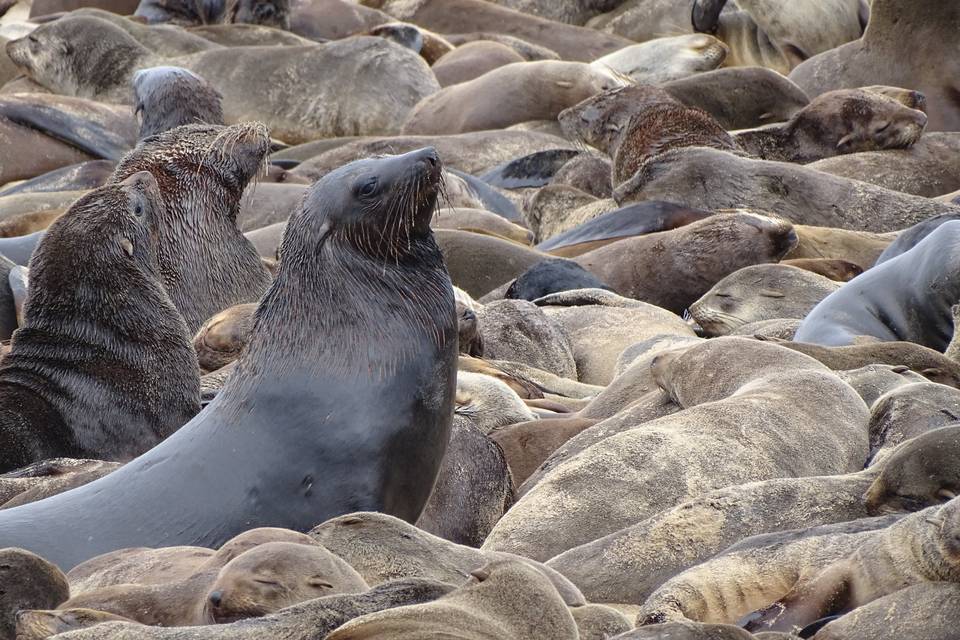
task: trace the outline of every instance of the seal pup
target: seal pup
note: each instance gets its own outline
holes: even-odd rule
[[[608,285],[619,294],[656,305],[679,314],[723,278],[741,267],[778,261],[797,243],[796,235],[789,223],[747,212],[738,212],[728,215],[714,216],[671,230],[622,240],[576,256],[574,260]],[[721,249],[717,243],[717,237],[727,238]]]
[[[786,318],[804,319],[807,313],[828,295],[839,289],[840,285],[822,276],[794,267],[781,264],[765,264],[742,268],[725,277],[689,307],[690,316],[701,328],[705,336],[725,335],[746,324],[763,320]]]
[[[0,637],[14,639],[17,613],[23,609],[52,609],[69,597],[69,587],[66,577],[55,565],[34,554],[18,548],[0,548],[0,584],[4,585],[0,593]]]
[[[795,341],[832,346],[852,345],[860,335],[882,341],[906,341],[916,343],[942,352],[949,344],[953,335],[952,306],[960,302],[960,291],[955,284],[954,274],[960,259],[960,221],[949,221],[940,226],[910,250],[871,269],[847,283],[816,306],[802,322],[795,337]]]
[[[658,85],[715,69],[723,63],[729,50],[723,42],[707,34],[686,34],[658,38],[623,48],[593,61],[590,66],[600,69],[609,69],[625,75],[639,83]]]
[[[122,616],[97,610],[81,608],[61,610],[28,609],[19,611],[16,618],[16,640],[46,640],[55,635],[86,628],[105,622],[136,622]]]
[[[927,123],[927,117],[924,112],[908,107],[894,99],[869,90],[850,89],[827,92],[816,97],[787,122],[735,133],[734,140],[748,152],[762,159],[805,164],[837,155],[876,150],[908,148],[919,140]]]
[[[252,244],[243,235],[237,225],[244,189],[262,167],[270,146],[270,140],[265,127],[257,122],[229,127],[206,125],[186,125],[143,140],[133,151],[122,159],[114,173],[114,180],[121,180],[138,171],[148,170],[157,178],[165,208],[155,221],[156,253],[161,278],[173,301],[184,317],[191,335],[212,315],[235,304],[258,301],[273,279]]]
[[[846,612],[912,585],[925,582],[960,582],[960,539],[957,535],[960,525],[960,499],[954,499],[943,506],[931,507],[902,519],[863,544],[852,554],[829,565],[817,575],[806,580],[801,579],[788,594],[761,611],[744,626],[748,631],[775,630],[789,631],[828,616]]]
[[[22,325],[13,336],[11,351],[0,362],[0,403],[3,407],[3,458],[0,470],[8,471],[45,458],[65,456],[122,460],[134,457],[173,433],[199,411],[198,368],[185,323],[161,285],[153,256],[152,231],[164,212],[157,182],[148,172],[136,172],[120,183],[103,187],[83,196],[47,232],[31,260],[31,282]],[[122,289],[116,288],[118,278],[125,283]]]
[[[609,70],[598,70],[584,63],[546,60],[542,61],[513,63],[498,68],[470,81],[449,86],[423,98],[410,113],[403,127],[403,135],[452,134],[501,128],[531,120],[554,119],[563,110],[595,94],[625,84]]]
[[[428,602],[452,591],[455,586],[434,580],[419,578],[409,578],[385,582],[364,593],[333,595],[313,599],[262,617],[247,619],[228,624],[173,628],[153,627],[133,623],[101,625],[90,629],[73,631],[74,636],[82,640],[120,640],[134,637],[140,640],[262,640],[266,638],[285,638],[289,640],[310,640],[325,636],[351,619],[385,609]]]
[[[301,208],[292,215],[283,240],[279,273],[258,307],[250,343],[221,393],[204,411],[163,443],[103,479],[45,500],[0,512],[0,545],[18,544],[35,549],[66,569],[98,554],[128,546],[215,545],[253,526],[278,526],[305,531],[324,518],[358,508],[376,509],[415,521],[426,502],[443,458],[452,418],[458,340],[453,291],[429,225],[439,189],[440,162],[434,150],[426,149],[399,156],[361,161],[344,166],[313,185]],[[71,523],[69,534],[53,525],[67,517]],[[319,331],[326,337],[322,342],[307,338]],[[391,402],[369,403],[370,394]],[[163,496],[182,496],[174,506]]]
[[[875,85],[906,87],[922,92],[927,98],[928,129],[934,131],[955,131],[960,129],[960,109],[955,98],[960,87],[955,79],[960,75],[960,65],[949,44],[960,20],[960,7],[955,3],[936,0],[918,0],[908,3],[897,0],[874,0],[871,4],[869,24],[860,39],[819,54],[801,64],[791,71],[789,77],[809,95],[814,96],[830,90]]]
[[[205,80],[191,71],[177,67],[161,66],[139,70],[133,74],[134,111],[140,122],[139,140],[161,133],[181,125],[202,123],[219,125],[224,123],[221,94]]]

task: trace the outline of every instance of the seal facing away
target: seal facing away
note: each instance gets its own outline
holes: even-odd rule
[[[62,494],[0,513],[0,546],[26,547],[67,569],[98,554],[126,547],[191,545],[215,547],[250,527],[271,526],[304,531],[334,516],[360,510],[382,511],[412,522],[418,518],[433,487],[447,445],[453,414],[458,338],[453,288],[429,226],[440,185],[441,165],[431,147],[399,156],[353,162],[330,173],[311,188],[301,208],[291,216],[281,247],[282,259],[277,277],[259,305],[247,349],[220,394],[205,410],[163,443],[103,479]]]
[[[148,172],[139,172],[120,183],[99,188],[82,197],[50,227],[31,260],[31,288],[25,305],[23,326],[14,333],[11,351],[0,364],[0,472],[6,472],[46,458],[69,457],[118,460],[134,458],[171,434],[199,411],[199,370],[186,325],[161,284],[153,256],[150,231],[154,220],[163,214],[157,181]]]

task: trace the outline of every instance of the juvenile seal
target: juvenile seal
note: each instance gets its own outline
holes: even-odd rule
[[[942,506],[931,507],[902,519],[866,542],[848,557],[834,562],[817,575],[806,580],[801,579],[788,594],[753,617],[745,627],[749,630],[778,630],[789,631],[828,616],[846,612],[912,585],[927,582],[960,582],[960,539],[957,534],[960,523],[960,499],[954,499]]]
[[[235,304],[260,300],[272,279],[251,243],[240,232],[237,221],[246,186],[261,168],[271,145],[265,126],[258,123],[230,126],[186,125],[146,139],[119,163],[113,176],[118,181],[138,171],[147,170],[156,176],[165,206],[154,225],[157,262],[162,280],[174,303],[183,315],[192,334],[211,316]]]
[[[81,198],[49,229],[31,261],[31,285],[22,326],[14,335],[11,349],[0,365],[0,403],[3,407],[3,458],[0,470],[8,471],[45,458],[65,456],[122,460],[136,456],[175,431],[199,410],[198,370],[186,326],[161,284],[153,258],[151,231],[164,213],[157,182],[148,172],[132,173],[124,182],[100,188]],[[117,277],[126,283],[121,290],[116,287]]]
[[[787,162],[808,163],[837,155],[876,150],[908,148],[918,141],[927,123],[927,115],[921,111],[907,107],[897,100],[868,90],[852,89],[827,92],[815,98],[787,122],[740,132],[733,135],[736,142],[748,152],[763,159]]]
[[[960,292],[955,275],[960,259],[960,221],[949,221],[942,225],[907,252],[876,266],[846,284],[826,298],[811,311],[800,325],[794,340],[830,346],[852,345],[858,336],[866,336],[881,341],[909,341],[943,352],[949,344],[953,333],[952,306],[960,302]]]
[[[52,609],[69,596],[69,586],[63,573],[53,564],[34,554],[18,548],[5,548],[0,551],[0,580],[4,588],[0,591],[0,634],[5,638],[14,638],[17,611],[24,609]]]
[[[356,508],[372,508],[415,521],[427,500],[443,456],[452,417],[457,345],[457,329],[453,295],[440,252],[428,228],[439,188],[440,162],[431,148],[400,156],[362,161],[345,166],[314,185],[302,207],[292,215],[283,241],[279,274],[261,302],[246,353],[220,394],[201,414],[160,445],[101,480],[45,500],[0,513],[0,545],[28,545],[67,569],[99,553],[130,546],[215,545],[253,526],[279,526],[305,531],[326,517]],[[326,481],[339,466],[351,468],[335,485]],[[321,342],[304,338],[318,330],[326,337]],[[70,517],[69,533],[55,526]],[[371,394],[393,401],[370,404]],[[341,285],[345,277],[358,284],[345,290]],[[165,497],[172,493],[181,497],[174,506]],[[321,323],[308,328],[305,318]]]
[[[645,42],[625,47],[596,60],[590,64],[598,69],[610,69],[627,76],[639,83],[658,85],[715,69],[723,63],[728,53],[728,48],[723,42],[707,34],[686,34],[675,36],[658,38]]]
[[[74,608],[63,610],[54,610],[34,609],[22,610],[18,613],[16,621],[16,640],[46,640],[52,636],[62,633],[90,627],[101,623],[114,621],[123,622],[134,622],[122,616],[91,609],[79,608]]]
[[[222,95],[201,77],[188,70],[176,67],[152,67],[137,71],[133,76],[134,110],[140,121],[139,140],[185,124],[223,124]]]
[[[766,264],[745,267],[729,275],[720,281],[708,292],[689,307],[690,314],[707,336],[725,335],[746,324],[763,320],[782,318],[792,318],[801,319],[829,294],[839,289],[840,285],[824,277],[798,268],[780,264]]]

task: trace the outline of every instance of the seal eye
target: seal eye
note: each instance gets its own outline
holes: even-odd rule
[[[142,204],[138,202],[135,207],[134,212],[137,217],[142,216],[143,212],[143,208]]]
[[[376,190],[378,183],[377,178],[372,178],[367,181],[359,186],[357,190],[358,195],[362,197],[368,197],[374,194]]]

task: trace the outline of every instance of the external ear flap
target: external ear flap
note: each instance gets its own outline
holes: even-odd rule
[[[313,576],[307,580],[307,584],[312,587],[319,588],[325,588],[332,589],[334,586],[320,576]]]
[[[127,255],[131,257],[133,256],[133,244],[131,240],[125,237],[121,236],[118,241],[120,246]]]
[[[835,147],[839,151],[844,151],[848,149],[851,145],[854,139],[854,133],[849,133],[840,139]]]

